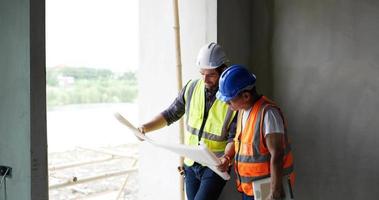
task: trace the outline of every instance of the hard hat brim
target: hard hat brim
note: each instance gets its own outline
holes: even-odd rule
[[[220,66],[201,66],[198,68],[203,69],[215,69],[219,67]]]
[[[219,91],[217,91],[216,96],[216,98],[224,102],[227,102],[233,99],[235,97],[230,97],[222,95],[223,94]]]

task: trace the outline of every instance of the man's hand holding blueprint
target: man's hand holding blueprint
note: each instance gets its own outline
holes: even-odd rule
[[[187,157],[203,165],[207,166],[225,180],[230,180],[230,175],[226,172],[222,172],[216,168],[220,163],[220,161],[214,153],[210,151],[207,147],[203,145],[197,146],[189,146],[181,144],[173,144],[165,143],[154,141],[143,134],[125,118],[119,113],[114,114],[117,120],[129,128],[135,135],[137,137],[142,140],[146,141],[158,147],[166,149],[171,151],[182,156]]]

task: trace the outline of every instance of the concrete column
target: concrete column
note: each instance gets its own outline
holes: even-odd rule
[[[12,167],[12,177],[6,180],[6,190],[7,199],[34,199],[32,200],[48,199],[47,180],[47,147],[46,138],[45,81],[44,64],[45,60],[44,51],[44,1],[40,0],[5,0],[0,2],[0,89],[1,93],[0,116],[0,165],[4,165]],[[4,195],[4,186],[2,187],[0,196]]]
[[[139,99],[141,123],[142,122],[150,119],[168,107],[178,94],[176,83],[174,34],[173,25],[174,25],[173,16],[172,1],[140,0],[140,57],[139,82]],[[217,41],[216,30],[217,24],[216,20],[217,2],[212,0],[192,0],[190,1],[179,1],[179,9],[181,36],[183,75],[184,85],[189,79],[200,78],[198,70],[195,64],[198,51],[203,44],[210,41]],[[141,200],[156,199],[180,199],[179,192],[179,176],[176,168],[179,163],[179,157],[175,154],[143,143],[140,157],[139,178],[140,184],[139,191]],[[171,126],[149,134],[153,139],[175,143],[179,143],[178,134],[178,127],[176,123]]]

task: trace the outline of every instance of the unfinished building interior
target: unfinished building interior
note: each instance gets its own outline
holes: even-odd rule
[[[183,81],[198,77],[198,70],[194,64],[198,49],[207,42],[215,41],[222,45],[228,54],[232,63],[245,65],[256,74],[259,91],[273,99],[281,106],[287,118],[295,160],[296,182],[294,191],[296,199],[314,200],[325,199],[376,199],[379,194],[377,188],[379,184],[379,133],[379,124],[376,116],[379,106],[379,0],[317,0],[240,0],[236,1],[218,0],[179,1],[180,27]],[[0,0],[0,89],[1,93],[0,114],[0,166],[12,166],[12,177],[6,178],[7,200],[48,200],[47,138],[46,121],[45,39],[45,0]],[[172,1],[139,0],[140,17],[139,109],[141,121],[147,120],[167,106],[177,96]],[[175,154],[171,154],[146,144],[142,144],[139,167],[139,199],[181,199],[179,176],[176,169],[179,159]],[[153,135],[164,141],[178,141],[177,123]],[[220,200],[240,199],[241,195],[236,191],[233,173],[232,180],[228,182],[221,195]],[[4,194],[4,189],[0,189],[0,199]]]

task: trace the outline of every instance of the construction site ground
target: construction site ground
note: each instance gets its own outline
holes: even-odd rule
[[[138,144],[124,144],[126,145],[111,146],[96,148],[77,147],[71,150],[62,152],[49,153],[49,198],[52,200],[125,200],[137,200],[138,184],[137,174],[138,172]]]

